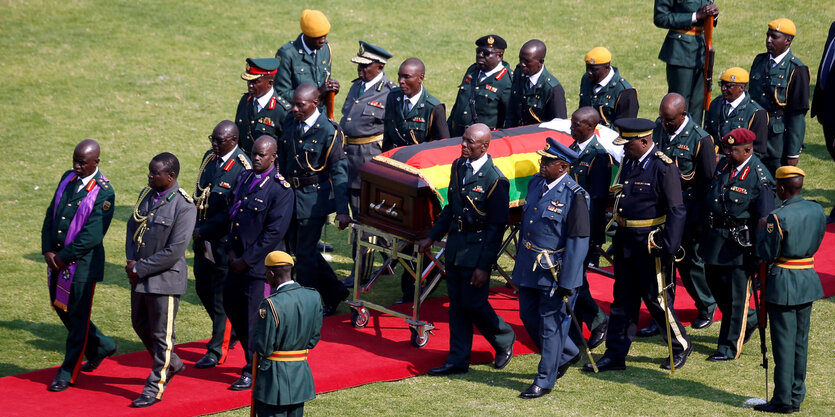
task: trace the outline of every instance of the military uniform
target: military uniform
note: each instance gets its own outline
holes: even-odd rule
[[[314,380],[307,359],[309,349],[314,348],[320,339],[320,330],[322,326],[322,304],[319,294],[314,290],[302,287],[293,281],[279,286],[270,296],[260,302],[259,315],[254,326],[253,341],[256,353],[260,355],[253,391],[256,412],[257,416],[271,416],[276,415],[299,416],[303,414],[304,403],[315,398]]]
[[[700,318],[707,319],[712,318],[716,307],[716,302],[708,287],[705,275],[704,262],[698,254],[705,192],[713,177],[716,165],[716,156],[713,138],[688,115],[679,133],[670,135],[663,127],[659,118],[656,122],[656,127],[653,133],[653,140],[666,155],[678,166],[681,176],[681,185],[686,213],[686,219],[682,242],[684,253],[684,259],[678,263],[677,268],[681,275],[684,286],[695,302]]]
[[[131,320],[135,331],[153,360],[152,371],[146,380],[142,395],[161,400],[167,384],[173,376],[182,371],[186,366],[173,350],[176,338],[174,323],[181,295],[186,292],[188,277],[188,267],[184,256],[196,223],[197,210],[190,196],[175,182],[169,190],[159,193],[147,187],[140,194],[126,230],[126,259],[137,262],[134,267],[139,282],[131,290]]]
[[[474,64],[467,69],[460,85],[455,103],[452,108],[448,122],[450,135],[454,137],[462,136],[468,126],[478,123],[486,124],[491,130],[504,127],[511,93],[512,73],[507,63],[502,61],[502,69],[495,73],[488,76],[482,76],[482,71]]]
[[[194,242],[194,265],[195,289],[212,322],[212,333],[207,345],[207,355],[219,363],[225,361],[233,334],[232,329],[223,308],[223,287],[228,271],[228,258],[225,247],[229,230],[229,201],[241,172],[251,168],[249,159],[239,147],[236,147],[225,161],[210,150],[205,153],[198,175],[194,197],[198,212],[195,230],[199,231],[202,240]],[[211,246],[211,257],[207,254],[206,245]]]
[[[510,102],[506,121],[504,125],[506,128],[547,122],[555,118],[565,119],[567,115],[564,89],[556,77],[549,73],[544,66],[535,86],[530,86],[530,78],[523,75],[518,65],[514,72],[515,76],[512,83]]]
[[[509,212],[509,182],[493,163],[489,155],[485,154],[487,160],[475,174],[465,158],[460,158],[453,162],[447,196],[448,201],[429,233],[431,239],[439,241],[447,234],[445,259],[447,287],[450,300],[449,314],[450,330],[450,351],[445,363],[464,369],[469,368],[474,324],[498,353],[511,348],[515,338],[513,330],[494,310],[488,301],[489,282],[479,288],[470,284],[474,269],[481,269],[490,272],[497,259]]]
[[[698,9],[712,2],[708,0],[654,0],[654,23],[656,27],[669,29],[657,58],[666,63],[666,74],[668,86],[668,92],[675,92],[680,94],[684,97],[690,114],[696,126],[701,126],[704,112],[704,67],[706,48],[705,39],[702,32],[704,22],[698,21],[693,23],[693,15]]]
[[[423,88],[420,97],[411,110],[406,110],[404,103],[408,99],[399,88],[393,88],[389,94],[386,103],[384,125],[383,152],[398,147],[442,139],[450,137],[445,114],[445,105]]]
[[[112,339],[101,332],[90,319],[94,291],[97,282],[102,282],[104,274],[105,252],[102,242],[112,220],[115,195],[113,188],[99,170],[87,184],[79,189],[81,182],[71,170],[63,174],[58,190],[46,212],[43,223],[41,239],[42,253],[53,252],[68,265],[76,265],[65,306],[57,305],[55,311],[68,331],[63,362],[59,368],[56,378],[71,383],[75,382],[85,356],[91,361],[97,361],[116,351],[116,345]],[[94,189],[97,193],[93,202],[89,200],[91,212],[71,243],[67,242],[67,235],[74,217],[84,215],[78,211],[85,199]],[[57,300],[59,271],[50,271],[49,289],[52,306]]]
[[[281,137],[281,123],[292,107],[289,101],[277,94],[275,88],[270,93],[272,97],[266,106],[258,110],[257,99],[248,93],[243,94],[237,108],[235,121],[239,131],[240,146],[246,154],[250,153],[255,141],[264,134],[277,139]]]
[[[743,93],[745,96],[741,103],[728,114],[724,106],[727,102],[722,96],[718,97],[712,101],[709,109],[705,114],[704,129],[714,138],[714,142],[718,145],[723,137],[736,128],[746,128],[755,133],[754,151],[758,157],[766,154],[768,141],[768,114],[760,105],[753,101],[748,93]]]
[[[612,127],[615,120],[622,118],[633,118],[637,116],[639,106],[637,92],[625,79],[621,77],[617,68],[613,66],[611,68],[614,74],[609,83],[597,92],[595,92],[595,85],[592,84],[587,74],[584,74],[581,80],[579,104],[579,107],[591,106],[599,111],[601,118],[601,124],[608,127]]]

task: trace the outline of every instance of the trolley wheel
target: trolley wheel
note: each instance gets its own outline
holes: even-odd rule
[[[354,328],[364,328],[367,324],[369,320],[370,316],[368,309],[364,307],[359,307],[361,308],[351,309],[351,322]]]
[[[414,327],[410,327],[411,335],[410,341],[413,346],[419,348],[424,347],[428,342],[430,337],[430,333],[422,329],[420,330]]]

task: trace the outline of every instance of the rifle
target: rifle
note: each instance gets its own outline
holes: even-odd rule
[[[328,120],[334,121],[335,94],[335,92],[331,91],[326,93],[324,97]],[[326,84],[330,77],[330,72],[327,72],[325,82]]]
[[[713,45],[713,31],[715,23],[715,16],[709,16],[704,20],[703,30],[706,46],[704,68],[704,95],[703,102],[705,113],[709,110],[710,105],[713,80],[713,72],[715,51]]]
[[[768,364],[766,338],[765,330],[767,326],[767,318],[765,306],[760,302],[761,298],[764,304],[764,295],[761,297],[755,287],[753,293],[755,306],[758,318],[758,327],[760,339],[760,346],[763,360],[760,366],[764,367],[765,375],[765,399],[769,398],[768,393]],[[758,269],[759,292],[764,294],[767,274],[767,266],[765,262],[760,262]]]

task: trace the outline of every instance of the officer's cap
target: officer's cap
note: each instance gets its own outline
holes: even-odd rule
[[[359,50],[356,57],[351,58],[351,62],[358,64],[369,64],[373,62],[379,62],[385,64],[390,57],[393,55],[380,47],[361,40],[359,42]]]
[[[738,83],[749,83],[749,73],[745,70],[739,67],[732,67],[727,70],[720,75],[720,80],[725,82]]]
[[[610,51],[604,47],[600,46],[592,49],[585,55],[584,59],[586,63],[590,65],[596,65],[610,63],[612,59],[612,55]]]
[[[786,179],[793,178],[798,176],[805,177],[805,172],[801,169],[797,167],[791,166],[782,166],[777,169],[775,177],[779,180],[780,179]]]
[[[277,73],[277,69],[279,65],[279,61],[275,58],[258,58],[260,59],[247,58],[246,60],[247,64],[246,71],[241,74],[241,78],[248,81],[257,79],[265,75],[274,75]]]
[[[731,146],[748,144],[754,142],[756,138],[756,134],[750,130],[745,128],[736,128],[731,131],[722,138],[723,143]]]
[[[548,137],[546,140],[546,145],[544,150],[538,150],[536,154],[549,158],[562,160],[571,163],[578,158],[578,154],[566,146],[552,138]]]
[[[632,140],[652,135],[651,134],[656,125],[653,121],[641,118],[622,118],[616,120],[614,123],[619,133],[619,137],[613,141],[613,145],[624,145]]]
[[[293,266],[294,264],[293,258],[285,252],[281,251],[273,251],[268,254],[265,259],[265,266],[282,266],[286,265]]]
[[[324,13],[318,10],[306,9],[301,13],[300,24],[301,29],[305,36],[312,38],[316,38],[324,36],[328,34],[331,28],[331,25]]]
[[[507,48],[507,44],[505,40],[499,36],[494,34],[486,35],[480,38],[475,42],[476,46],[481,47],[486,47],[504,50]]]
[[[786,18],[780,18],[770,22],[768,25],[768,28],[791,36],[796,36],[796,27],[793,21]]]

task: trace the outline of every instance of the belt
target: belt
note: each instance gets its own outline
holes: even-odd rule
[[[323,180],[328,178],[328,175],[313,175],[301,177],[287,177],[287,179],[294,188],[298,188],[303,187],[309,185],[315,185]]]
[[[464,220],[463,216],[454,216],[454,218],[458,233],[459,232],[463,232],[465,231],[473,233],[479,233],[485,230],[485,227],[477,227],[476,225],[470,224]]]
[[[688,35],[697,36],[701,35],[703,31],[703,27],[694,27],[688,30],[682,29],[672,29],[672,31],[679,33]]]
[[[632,220],[619,217],[617,219],[618,226],[630,228],[649,227],[664,224],[666,220],[666,215],[664,215],[659,217],[651,219],[637,220]]]
[[[542,253],[542,252],[549,253],[553,253],[557,254],[561,253],[565,251],[565,248],[561,248],[557,250],[552,250],[540,248],[533,244],[529,241],[527,239],[523,239],[523,246],[527,249],[537,252]]]
[[[783,117],[784,113],[784,110],[782,109],[778,109],[776,110],[770,110],[767,112],[770,118],[778,118]]]
[[[790,258],[779,257],[774,265],[782,268],[789,269],[810,269],[814,267],[813,258],[789,259]]]
[[[270,354],[266,359],[279,362],[302,361],[307,360],[309,349],[303,349],[305,350],[285,351],[275,351]]]
[[[379,134],[371,136],[364,137],[360,137],[356,138],[348,137],[345,138],[346,144],[353,145],[359,145],[382,141],[383,137],[383,134]]]
[[[714,213],[708,213],[708,223],[709,227],[713,228],[732,229],[744,225],[748,222],[748,219],[740,219],[724,218],[714,215]]]

